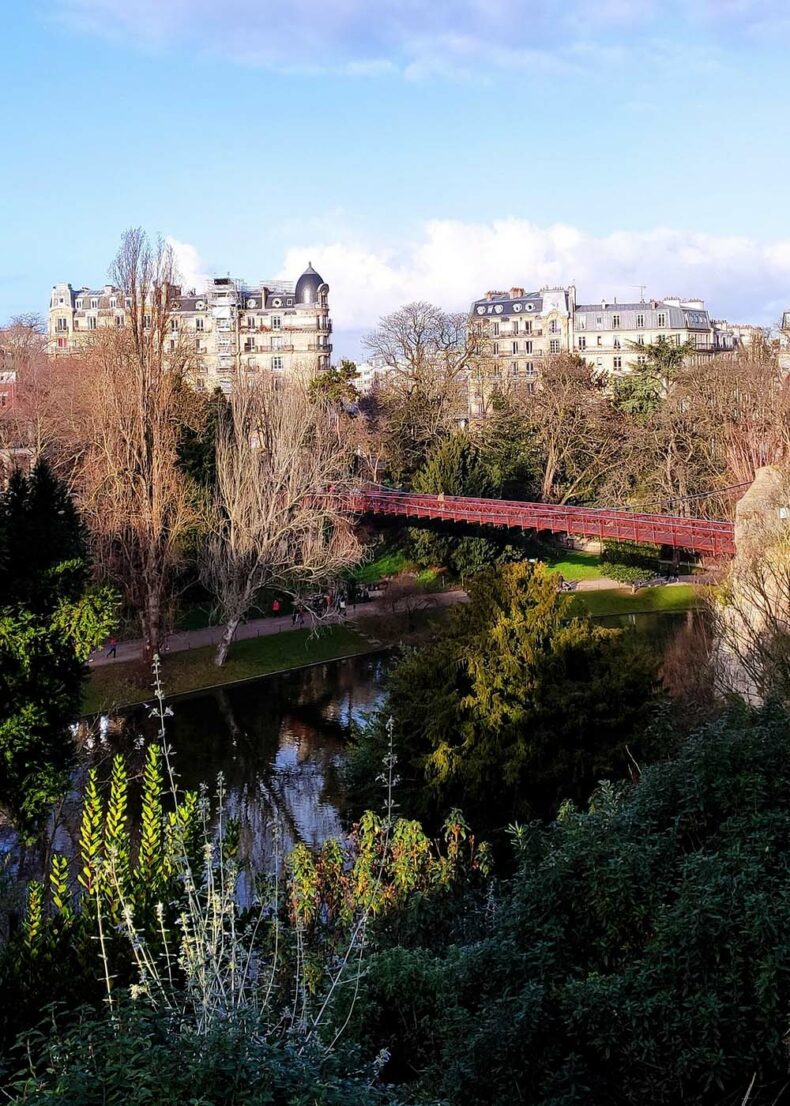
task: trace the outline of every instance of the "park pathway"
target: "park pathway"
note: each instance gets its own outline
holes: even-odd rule
[[[363,604],[349,607],[345,618],[336,613],[321,621],[322,625],[330,624],[347,625],[360,629],[361,622],[397,612],[410,602],[414,604],[414,598],[404,599],[401,603],[387,604],[386,593]],[[223,626],[211,626],[198,629],[175,632],[168,637],[164,653],[180,652],[218,644],[224,631]],[[301,628],[292,624],[292,617],[290,613],[284,616],[259,618],[247,621],[238,627],[235,637],[236,641],[290,632]],[[118,642],[116,657],[107,657],[108,646],[95,650],[89,659],[89,664],[93,667],[140,660],[143,653],[142,638]],[[426,594],[420,601],[420,605],[427,609],[435,609],[466,601],[467,595],[461,588]],[[311,626],[308,614],[306,628]]]
[[[406,598],[400,603],[388,603],[384,594],[356,607],[349,607],[346,619],[335,613],[321,624],[341,624],[359,627],[359,623],[406,609],[407,604],[416,602],[414,597]],[[198,629],[175,632],[167,639],[165,653],[180,652],[218,644],[223,632],[223,626],[211,626]],[[293,631],[300,628],[293,625],[291,614],[279,617],[268,617],[251,620],[239,626],[234,640],[243,640]],[[117,643],[117,656],[108,658],[106,645],[92,653],[88,663],[94,666],[140,660],[144,651],[141,638]],[[424,594],[419,604],[427,609],[444,607],[467,601],[466,593],[462,588]],[[573,591],[626,590],[627,585],[602,577],[575,581]],[[701,583],[708,582],[699,576],[680,576],[677,583]]]

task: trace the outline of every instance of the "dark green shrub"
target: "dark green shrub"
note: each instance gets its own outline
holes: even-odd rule
[[[601,557],[602,564],[615,564],[639,567],[652,573],[657,573],[660,567],[659,560],[661,550],[659,546],[632,542],[607,540],[604,545]]]
[[[355,1017],[358,1035],[371,1047],[384,1040],[428,1100],[495,1106],[586,1106],[590,1104],[718,1106],[741,1102],[754,1075],[753,1103],[772,1103],[787,1080],[787,1038],[790,984],[790,718],[770,706],[756,714],[740,708],[696,731],[673,760],[647,769],[636,786],[602,786],[586,814],[566,810],[553,827],[532,826],[517,832],[518,871],[500,895],[484,939],[450,946],[438,957],[420,949],[383,951],[369,967]]]

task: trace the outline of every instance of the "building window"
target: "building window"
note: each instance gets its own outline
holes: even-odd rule
[[[551,339],[549,345],[551,354],[558,354],[560,351],[560,343],[559,339]]]
[[[613,346],[616,350],[621,348],[621,342],[619,338],[615,337],[613,340]]]
[[[658,327],[666,327],[666,314],[663,312],[659,312],[657,322]]]
[[[179,324],[177,318],[171,318],[170,323],[170,328],[171,332],[177,332]]]
[[[271,342],[271,348],[277,350],[282,349],[283,345],[283,339],[281,335],[276,337],[272,337]]]
[[[202,352],[201,339],[196,337],[195,342],[195,351],[199,353]]]
[[[613,360],[613,366],[616,371],[622,368],[622,356],[615,356]]]
[[[583,316],[578,316],[577,323],[578,329],[586,329],[586,318]]]
[[[534,373],[534,366],[533,362],[526,362],[525,366],[525,370],[528,375]]]
[[[113,295],[110,299],[109,304],[110,308],[115,309],[117,306],[117,297]]]
[[[498,321],[493,321],[492,326],[492,332],[494,336],[499,336],[500,332],[500,325]]]
[[[533,341],[529,340],[525,342],[525,352],[528,354],[532,354],[533,350]]]
[[[143,317],[143,327],[146,329],[150,329],[151,325],[151,315],[146,313]]]
[[[512,353],[517,355],[518,351],[518,341],[513,341],[512,344]]]
[[[195,327],[196,331],[204,331],[204,318],[195,318]]]
[[[64,337],[58,337],[57,342],[57,346],[59,349],[63,349],[67,348],[67,339]]]
[[[600,349],[603,345],[603,340],[601,335],[597,335],[596,340],[596,346]]]
[[[636,328],[644,328],[645,324],[645,317],[643,313],[638,313],[636,317]]]
[[[170,339],[169,347],[171,352],[176,350],[176,340],[174,339]]]
[[[83,302],[82,298],[77,298],[76,303],[76,307],[79,311],[83,308]]]
[[[617,330],[620,326],[620,314],[613,314],[612,319],[612,328]]]
[[[510,376],[517,376],[518,372],[518,363],[514,361],[511,363],[510,370]]]
[[[99,305],[99,303],[98,298],[91,298],[90,303],[91,309],[97,309]]]
[[[271,317],[271,326],[272,330],[281,330],[282,326],[282,319],[280,315],[276,315]]]
[[[75,331],[80,328],[79,327],[79,319],[75,318],[73,321],[73,328]]]
[[[124,318],[120,315],[115,315],[115,324],[117,328],[123,327],[124,323]]]
[[[578,349],[582,350],[586,349],[586,336],[578,336]]]
[[[639,335],[637,338],[637,344],[641,346],[644,346],[645,342],[644,337],[643,335]]]
[[[67,332],[68,327],[67,324],[67,320],[64,316],[57,319],[56,327],[56,331],[61,332]]]
[[[255,352],[255,342],[253,338],[249,338],[244,340],[244,352]]]
[[[87,320],[88,330],[95,330],[97,326],[97,320],[95,316],[89,316]]]
[[[512,330],[514,334],[517,334],[519,330],[518,319],[513,319],[512,322]]]
[[[643,367],[646,363],[646,357],[643,355],[638,355],[636,360],[638,365]]]
[[[495,357],[499,354],[499,343],[497,342],[493,342],[492,345],[492,352]]]
[[[255,325],[255,320],[254,316],[248,316],[246,319],[246,325],[248,329],[254,329],[256,324]]]
[[[282,356],[273,356],[271,359],[271,365],[272,371],[282,371],[283,367],[283,360]]]
[[[596,318],[596,326],[598,327],[602,327],[603,323],[603,318],[600,314]]]
[[[549,332],[552,334],[556,334],[560,332],[560,328],[558,320],[551,320],[549,327]]]
[[[532,320],[524,320],[524,329],[525,333],[530,334],[532,333]]]

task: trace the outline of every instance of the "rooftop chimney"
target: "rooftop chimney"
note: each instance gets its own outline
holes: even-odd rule
[[[520,287],[512,287],[510,290],[510,298],[516,298],[523,297],[525,293],[524,288]]]

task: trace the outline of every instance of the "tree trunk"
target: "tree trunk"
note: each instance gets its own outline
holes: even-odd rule
[[[143,629],[144,633],[143,654],[146,661],[151,664],[154,656],[160,653],[161,643],[161,604],[158,592],[154,590],[149,592],[146,598]]]
[[[235,636],[236,631],[240,622],[240,617],[234,617],[228,621],[216,651],[214,662],[217,667],[221,667],[226,661],[230,646]]]

